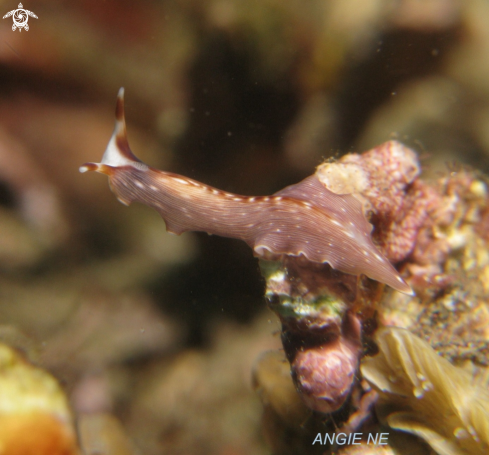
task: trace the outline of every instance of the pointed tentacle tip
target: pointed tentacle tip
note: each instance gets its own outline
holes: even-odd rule
[[[79,171],[80,173],[84,173],[88,171],[95,171],[97,170],[97,166],[96,163],[86,163],[79,167]]]
[[[119,121],[124,121],[124,87],[120,87],[117,97],[116,108],[116,120]]]
[[[84,173],[88,171],[92,171],[102,173],[108,175],[110,175],[112,167],[101,163],[95,163],[89,162],[91,163],[86,163],[79,167],[79,171],[80,173]]]

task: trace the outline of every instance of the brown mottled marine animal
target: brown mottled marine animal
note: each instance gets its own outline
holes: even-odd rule
[[[259,257],[274,258],[285,256],[302,256],[314,263],[328,263],[332,268],[348,274],[357,275],[363,274],[372,279],[386,284],[404,293],[412,294],[411,288],[371,241],[371,227],[364,215],[360,202],[351,195],[346,194],[340,195],[330,191],[313,175],[270,196],[242,196],[219,190],[183,176],[154,169],[140,161],[131,151],[127,140],[124,113],[124,91],[121,87],[117,100],[115,129],[100,163],[87,163],[80,167],[80,172],[95,171],[108,175],[111,188],[121,202],[127,205],[135,201],[148,205],[158,211],[166,223],[167,231],[177,234],[187,231],[201,231],[216,235],[244,240]]]

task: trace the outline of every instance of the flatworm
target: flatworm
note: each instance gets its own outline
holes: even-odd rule
[[[127,205],[135,201],[148,205],[158,211],[166,223],[167,231],[177,234],[187,231],[201,231],[216,235],[244,240],[254,251],[257,256],[265,257],[286,256],[303,256],[313,263],[328,263],[332,268],[348,274],[359,275],[363,274],[374,280],[384,283],[406,294],[412,294],[412,290],[392,265],[375,246],[371,238],[372,227],[364,216],[360,202],[349,194],[335,194],[324,187],[317,177],[313,175],[270,196],[243,196],[225,192],[180,175],[158,170],[144,164],[131,152],[127,139],[124,115],[124,91],[121,87],[117,100],[115,129],[100,163],[87,163],[80,167],[80,172],[95,171],[108,175],[111,188],[121,202]]]

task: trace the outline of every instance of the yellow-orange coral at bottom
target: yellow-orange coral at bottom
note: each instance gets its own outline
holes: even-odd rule
[[[0,416],[0,455],[77,455],[79,454],[76,444],[76,438],[72,431],[62,422],[55,417],[44,413],[38,413],[34,412],[26,414],[13,414]]]

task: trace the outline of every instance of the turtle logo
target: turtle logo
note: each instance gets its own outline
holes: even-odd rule
[[[20,33],[23,27],[27,31],[29,30],[28,21],[28,17],[30,16],[37,19],[39,17],[32,12],[24,9],[22,3],[19,3],[18,8],[9,12],[3,16],[3,19],[7,18],[11,16],[13,17],[13,21],[12,30],[14,31],[18,28]]]

